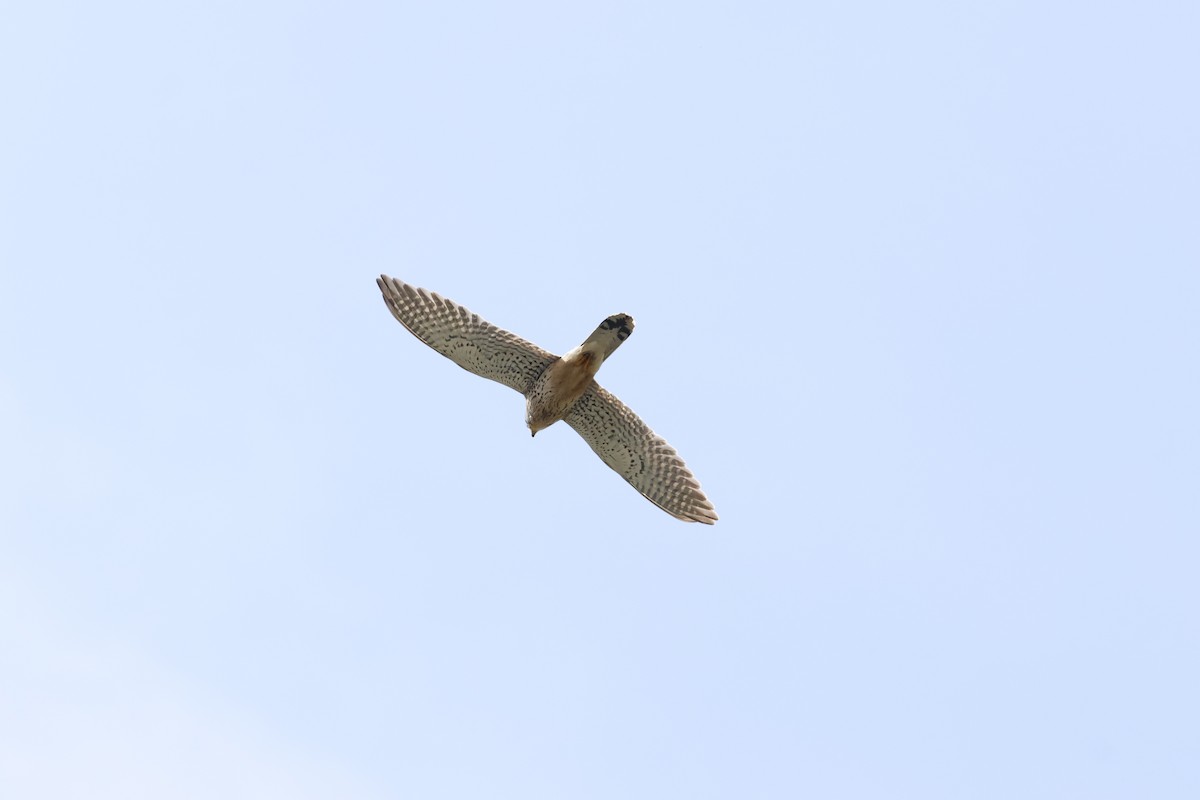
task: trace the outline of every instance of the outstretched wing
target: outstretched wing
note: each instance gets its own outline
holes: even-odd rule
[[[593,382],[564,418],[568,425],[578,432],[607,465],[619,474],[644,496],[663,510],[681,520],[712,524],[718,519],[713,506],[703,493],[698,482],[672,447],[654,432],[633,412],[612,394]]]
[[[503,384],[523,394],[556,356],[505,330],[498,328],[456,303],[424,289],[419,289],[387,275],[381,275],[377,282],[392,315],[420,340],[468,371]]]

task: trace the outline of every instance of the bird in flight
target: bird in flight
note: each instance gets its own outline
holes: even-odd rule
[[[650,501],[679,520],[712,524],[718,519],[713,506],[673,447],[655,433],[631,410],[594,380],[598,368],[633,332],[634,320],[624,313],[610,316],[579,346],[560,357],[491,324],[453,301],[383,274],[376,280],[387,306],[395,318],[417,338],[468,371],[503,384],[523,394],[526,399],[526,423],[533,435],[561,419],[580,434],[601,459]]]

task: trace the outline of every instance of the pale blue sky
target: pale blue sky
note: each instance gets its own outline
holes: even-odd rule
[[[13,3],[0,34],[0,796],[28,798],[996,798],[1192,798],[1200,796],[1200,455],[1200,103],[1200,12],[1194,3],[77,3]],[[716,528],[682,524],[646,503],[561,424],[530,440],[518,395],[455,368],[394,323],[373,282],[381,271],[434,290],[558,353],[576,345],[606,314],[630,312],[639,326],[599,377],[683,453],[722,515]]]

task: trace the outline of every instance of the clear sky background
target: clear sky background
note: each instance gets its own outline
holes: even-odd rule
[[[1200,8],[1193,2],[82,3],[10,3],[0,35],[0,796],[16,798],[1152,798],[1200,797],[1200,372]],[[576,345],[609,313],[632,313],[639,327],[598,377],[685,456],[722,516],[716,528],[679,523],[643,500],[562,424],[530,440],[519,395],[461,371],[392,320],[373,281],[380,271],[431,289],[557,353]]]

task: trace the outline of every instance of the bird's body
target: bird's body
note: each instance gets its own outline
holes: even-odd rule
[[[601,365],[632,332],[634,325],[633,319],[624,313],[607,318],[584,343],[554,361],[537,377],[527,394],[526,424],[530,427],[532,435],[565,417],[589,386]]]
[[[509,386],[526,396],[526,423],[533,435],[561,419],[578,432],[601,458],[654,504],[681,520],[712,524],[718,519],[715,510],[678,454],[620,401],[596,383],[594,377],[601,365],[631,334],[635,323],[626,313],[607,317],[583,343],[560,358],[487,322],[461,306],[438,295],[383,275],[376,281],[392,314],[415,336],[468,371]]]

